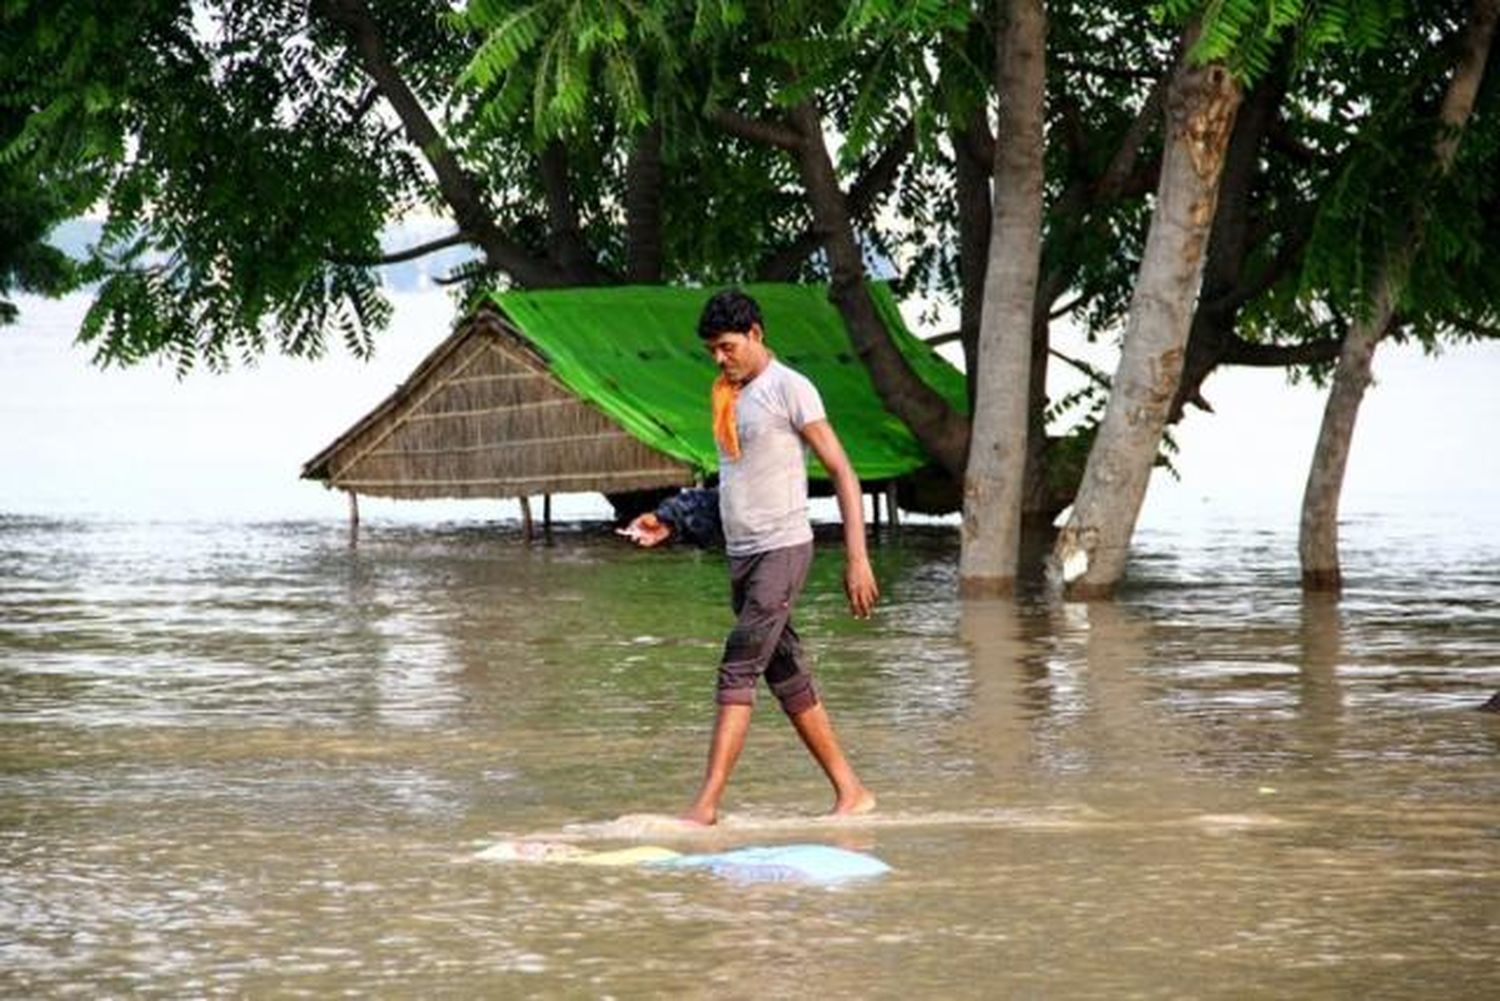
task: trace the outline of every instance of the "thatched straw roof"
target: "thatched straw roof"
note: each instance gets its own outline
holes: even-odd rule
[[[694,469],[643,444],[568,389],[549,370],[544,358],[494,309],[480,309],[437,347],[393,394],[304,466],[302,477],[355,493],[400,498],[516,497],[551,493],[596,492],[615,493],[693,483]]]

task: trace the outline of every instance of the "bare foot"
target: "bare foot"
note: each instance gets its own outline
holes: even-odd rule
[[[876,808],[876,796],[868,789],[861,786],[850,794],[839,796],[830,812],[830,816],[856,816],[869,813]]]
[[[716,811],[695,806],[679,816],[678,820],[685,824],[708,827],[715,825],[717,821]]]

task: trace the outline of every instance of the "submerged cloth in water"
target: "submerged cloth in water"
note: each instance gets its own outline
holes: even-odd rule
[[[643,845],[600,851],[590,850],[576,844],[547,841],[514,840],[498,842],[474,856],[482,861],[557,864],[605,867],[633,867],[699,869],[716,875],[746,882],[806,882],[831,884],[853,879],[873,877],[891,871],[888,865],[874,856],[815,843],[748,847],[713,853],[683,854],[662,846]]]
[[[714,854],[683,855],[650,863],[654,867],[675,868],[697,868],[737,880],[756,881],[834,883],[852,879],[874,877],[890,871],[890,866],[874,856],[821,844],[791,844],[787,845],[743,848]]]

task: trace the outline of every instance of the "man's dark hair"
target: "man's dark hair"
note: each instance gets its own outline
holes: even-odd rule
[[[752,325],[760,325],[764,328],[759,306],[753,298],[737,288],[729,288],[716,293],[705,304],[698,323],[698,337],[707,341],[722,333],[748,333]]]

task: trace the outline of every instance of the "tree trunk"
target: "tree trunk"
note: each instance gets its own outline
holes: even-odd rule
[[[1359,406],[1372,379],[1373,356],[1377,345],[1394,316],[1394,289],[1389,281],[1382,280],[1370,320],[1353,325],[1346,334],[1326,406],[1303,497],[1299,542],[1303,587],[1309,591],[1339,592],[1342,583],[1337,544],[1338,506]]]
[[[963,129],[952,134],[955,157],[955,193],[957,202],[958,262],[961,289],[959,335],[964,358],[971,415],[975,410],[979,332],[991,235],[992,211],[990,188],[994,156],[987,163],[976,156],[975,147],[995,148],[993,138],[988,135],[987,113],[982,106],[972,114]]]
[[[975,403],[965,481],[959,589],[966,596],[1005,594],[1014,591],[1019,552],[1030,411],[1033,314],[1039,272],[1044,171],[1044,116],[1046,16],[1040,0],[1009,0],[997,40],[997,88],[1000,101],[994,172],[995,195],[979,343]]]
[[[1215,213],[1218,184],[1241,93],[1238,85],[1222,64],[1192,65],[1185,54],[1173,77],[1167,100],[1167,130],[1157,198],[1136,282],[1119,363],[1104,418],[1091,449],[1072,514],[1059,536],[1049,563],[1049,575],[1074,598],[1108,597],[1122,576],[1129,543],[1158,452],[1168,410],[1179,381],[1206,244]],[[1191,52],[1191,38],[1182,51]]]
[[[1244,265],[1251,243],[1249,239],[1252,192],[1259,170],[1262,144],[1285,93],[1287,67],[1282,65],[1248,93],[1236,119],[1226,154],[1221,180],[1219,201],[1207,247],[1200,292],[1186,347],[1183,372],[1168,418],[1170,423],[1179,420],[1188,401],[1206,407],[1199,394],[1202,383],[1221,362],[1234,335],[1241,304],[1233,295],[1245,280]]]
[[[820,116],[809,102],[793,107],[789,117],[797,133],[796,154],[805,190],[831,266],[831,298],[845,322],[855,353],[862,361],[883,404],[907,425],[924,449],[955,479],[963,474],[968,446],[968,420],[918,377],[892,341],[867,291],[864,263],[845,201],[823,136]]]
[[[663,275],[663,199],[662,195],[663,175],[661,153],[662,134],[660,124],[653,124],[638,136],[627,166],[625,203],[626,219],[626,281],[635,284],[652,284],[661,282]]]
[[[1022,500],[1022,528],[1050,531],[1057,512],[1071,502],[1071,494],[1061,504],[1054,486],[1046,422],[1048,399],[1046,387],[1050,358],[1050,319],[1047,312],[1034,309],[1031,320],[1030,381],[1029,387],[1027,452]]]
[[[1337,520],[1340,497],[1358,411],[1371,378],[1374,350],[1394,321],[1401,287],[1422,238],[1423,222],[1420,215],[1411,222],[1411,236],[1383,262],[1368,316],[1353,324],[1345,336],[1326,407],[1303,498],[1299,543],[1303,587],[1310,591],[1339,591],[1343,582],[1338,552]],[[1464,31],[1455,68],[1440,111],[1441,134],[1434,150],[1434,168],[1442,174],[1450,170],[1461,131],[1469,119],[1483,77],[1500,13],[1500,0],[1475,0]]]
[[[566,274],[570,285],[588,285],[613,284],[612,279],[600,266],[592,250],[585,240],[571,182],[567,148],[561,140],[553,139],[546,143],[539,156],[539,175],[542,181],[547,209],[548,228],[547,241],[548,253],[554,264]]]

